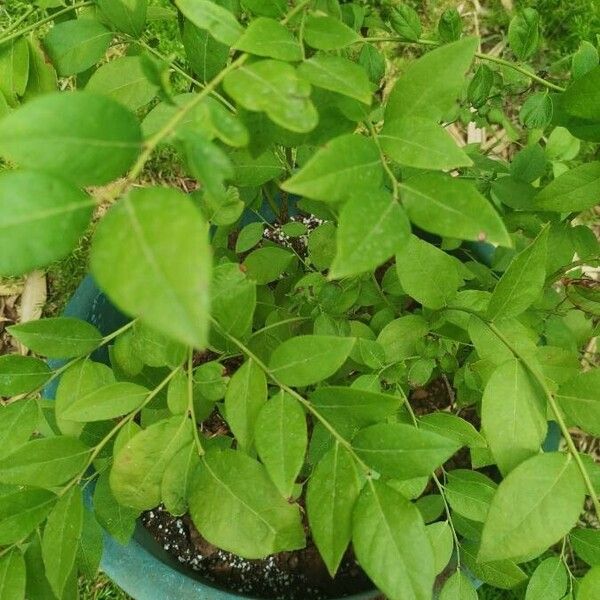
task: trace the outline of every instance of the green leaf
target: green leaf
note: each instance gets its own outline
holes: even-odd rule
[[[187,350],[185,346],[145,324],[136,320],[131,331],[132,334],[130,351],[144,364],[154,367],[159,367],[168,366],[174,368],[181,365],[185,361],[187,354]]]
[[[241,448],[246,451],[250,451],[254,443],[255,425],[260,411],[267,399],[267,381],[264,372],[253,360],[250,359],[235,372],[230,381],[225,396],[225,417]]]
[[[175,3],[184,16],[188,19],[196,26],[207,31],[218,41],[231,46],[236,42],[243,32],[243,29],[234,16],[229,10],[209,0],[176,0]]]
[[[457,570],[452,576],[448,578],[443,587],[438,600],[478,600],[478,595],[470,579],[462,572]]]
[[[241,187],[251,187],[260,186],[268,182],[277,178],[284,173],[284,169],[280,161],[270,149],[257,157],[253,157],[247,150],[240,150],[230,154],[230,158],[234,164],[234,183]]]
[[[397,363],[411,356],[415,353],[417,341],[424,337],[429,332],[429,326],[426,320],[420,315],[412,314],[396,319],[387,324],[378,335],[377,340],[383,347],[385,352],[386,360],[389,364]]]
[[[440,309],[447,305],[451,299],[455,297],[458,290],[464,283],[454,258],[438,248],[412,234],[408,243],[396,254],[396,268],[401,285],[405,292],[413,298],[428,308],[435,309]]]
[[[267,284],[277,280],[285,271],[289,271],[293,266],[295,262],[295,258],[294,254],[286,249],[276,246],[267,246],[252,251],[245,259],[243,264],[247,277],[260,285]]]
[[[213,280],[211,288],[211,312],[212,316],[223,330],[238,339],[243,341],[248,338],[251,332],[253,317],[256,306],[256,285],[254,281],[249,280],[238,264],[229,263],[216,266],[213,273]],[[214,328],[211,331],[211,343],[215,343],[220,347],[228,347],[231,343],[220,336],[218,329]]]
[[[70,421],[85,422],[102,421],[122,416],[140,408],[150,392],[145,388],[137,384],[126,382],[118,382],[103,387],[78,397],[62,412],[62,418]]]
[[[472,521],[485,522],[489,510],[489,506],[497,488],[496,484],[482,473],[465,469],[459,469],[448,472],[445,488],[445,496],[453,511]]]
[[[370,480],[363,490],[354,508],[353,545],[358,561],[369,577],[382,592],[392,600],[403,600],[407,598],[418,600],[430,600],[435,576],[433,551],[422,518],[417,509],[399,493],[381,482]]]
[[[572,57],[571,70],[572,79],[579,79],[598,66],[600,61],[598,51],[593,44],[586,40],[582,40],[578,49]]]
[[[77,439],[64,436],[36,439],[25,444],[6,457],[0,460],[0,482],[18,485],[31,485],[44,488],[53,488],[67,482],[73,477],[80,474],[87,464],[90,453],[90,448]]]
[[[80,185],[98,185],[106,183],[123,174],[132,164],[139,152],[141,141],[141,132],[136,117],[117,102],[103,96],[79,91],[48,94],[32,100],[0,121],[0,155],[23,166],[51,173]],[[68,113],[69,119],[63,118]]]
[[[545,129],[551,122],[554,111],[552,97],[547,93],[534,93],[526,99],[521,108],[519,113],[519,117],[522,123],[529,129]]]
[[[8,328],[9,332],[24,345],[35,353],[55,358],[71,358],[88,354],[98,347],[102,340],[102,336],[96,327],[82,320],[71,317],[55,317],[26,322]]]
[[[313,539],[332,577],[335,575],[352,537],[352,512],[362,486],[362,482],[353,459],[343,447],[336,441],[333,446],[318,463],[308,481],[306,496],[307,513]]]
[[[116,29],[135,37],[140,37],[145,29],[148,5],[148,0],[98,0],[98,5],[103,14]]]
[[[138,515],[138,511],[121,505],[114,496],[111,490],[109,480],[109,472],[105,471],[99,477],[94,490],[93,504],[96,518],[103,528],[122,545],[126,544],[130,541],[136,526],[136,522]]]
[[[491,504],[487,519],[484,526],[478,560],[520,559],[542,552],[565,536],[576,523],[583,506],[585,489],[583,481],[575,463],[569,455],[556,452],[534,456],[516,467],[500,484]]]
[[[29,71],[30,67],[29,62],[29,52],[26,40],[22,38],[9,43],[5,43],[0,49],[0,92],[6,99],[9,105],[13,106],[17,104],[17,96],[22,96],[25,92],[29,76]]]
[[[66,585],[75,564],[79,541],[83,528],[83,502],[81,488],[75,485],[58,500],[47,520],[42,539],[42,554],[47,578],[57,597],[61,598]]]
[[[546,276],[545,268],[547,256],[548,227],[545,227],[533,242],[513,258],[511,262],[494,289],[489,302],[487,314],[490,319],[504,318],[519,315],[541,296]]]
[[[0,494],[0,544],[7,545],[20,542],[25,537],[45,518],[51,510],[56,500],[56,496],[51,492],[37,488],[25,488],[20,486]]]
[[[598,590],[600,586],[600,567],[595,567],[590,569],[580,582],[577,595],[577,600],[596,600]]]
[[[194,177],[202,183],[205,191],[204,196],[209,195],[216,197],[220,203],[227,197],[225,181],[232,179],[234,175],[233,166],[227,155],[221,148],[204,137],[191,131],[179,134],[185,154],[186,160],[189,170]]]
[[[372,88],[366,71],[360,66],[345,58],[326,54],[317,54],[301,64],[298,69],[298,74],[316,87],[332,91],[357,100],[367,105],[371,105],[372,95]]]
[[[413,426],[401,423],[382,423],[362,429],[353,439],[352,445],[358,455],[371,467],[386,477],[397,479],[409,479],[428,475],[445,462],[459,449],[460,445],[446,438],[430,432],[417,429]]]
[[[26,597],[31,600],[44,600],[48,599],[55,600],[55,596],[45,575],[44,569],[40,567],[44,564],[41,552],[41,538],[39,532],[36,532],[30,539],[25,556],[27,577],[26,588]]]
[[[397,81],[389,97],[385,116],[387,121],[404,118],[421,117],[439,122],[446,113],[452,109],[464,85],[466,72],[469,68],[478,45],[478,38],[468,37],[433,50],[410,64],[404,73]]]
[[[263,558],[270,554],[304,547],[305,540],[298,506],[291,504],[281,496],[262,465],[258,462],[239,451],[226,450],[218,452],[212,451],[204,455],[193,482],[190,498],[190,513],[194,523],[202,535],[211,543],[224,550],[249,558]]]
[[[49,57],[61,77],[80,73],[96,64],[104,55],[108,49],[114,34],[97,20],[89,18],[80,18],[61,22],[53,26],[44,39],[44,46]]]
[[[443,236],[475,241],[483,241],[512,248],[512,241],[501,218],[488,200],[469,182],[444,174],[428,173],[410,178],[400,184],[403,204],[411,221],[426,231]]]
[[[334,260],[336,247],[335,238],[336,227],[333,223],[328,221],[319,226],[308,235],[308,251],[310,262],[317,269],[322,271],[328,269]]]
[[[22,400],[0,407],[0,458],[8,455],[28,441],[37,426],[39,417],[38,406],[34,400]]]
[[[180,414],[184,414],[188,407],[188,378],[186,372],[180,371],[170,381],[167,388],[167,405],[170,411],[175,415]]]
[[[473,165],[472,160],[458,146],[450,134],[442,127],[429,119],[418,117],[407,117],[400,119],[387,120],[379,136],[384,151],[395,161],[402,165],[415,168],[437,170],[447,170]]]
[[[339,225],[337,231],[337,251],[328,276],[337,279],[355,275],[373,270],[385,262],[403,247],[408,241],[410,233],[410,224],[403,209],[390,193],[382,190],[365,195],[354,195],[344,204],[339,217]]]
[[[383,421],[394,414],[400,406],[402,400],[400,396],[375,392],[348,387],[336,386],[323,386],[315,390],[310,397],[311,402],[321,415],[325,417],[328,421],[342,425],[350,422],[360,427]]]
[[[484,437],[475,428],[471,423],[451,413],[445,412],[434,412],[423,415],[419,419],[419,426],[424,429],[449,438],[464,446],[468,446],[472,448],[483,448],[487,447],[487,443]]]
[[[447,520],[426,525],[426,531],[432,547],[434,555],[434,570],[436,574],[441,573],[448,565],[452,556],[454,545],[454,541],[451,529]]]
[[[383,169],[376,144],[370,139],[357,135],[344,135],[331,140],[325,147],[317,151],[298,173],[283,183],[282,187],[285,191],[317,200],[328,202],[346,201],[349,196],[365,196],[379,189],[383,178]]]
[[[543,394],[519,360],[513,358],[497,367],[493,372],[485,388],[482,401],[482,428],[489,443],[490,449],[501,471],[505,474],[511,471],[524,460],[538,453],[547,431],[546,412],[546,402]]]
[[[352,44],[360,40],[361,36],[355,31],[337,19],[327,15],[310,14],[305,18],[304,29],[304,41],[313,48],[321,50],[333,50],[343,48]]]
[[[51,372],[47,364],[41,360],[33,357],[14,354],[0,356],[0,395],[5,396],[13,396],[18,394],[30,392],[43,385],[49,379]]]
[[[212,361],[201,364],[194,372],[194,387],[199,391],[202,396],[211,401],[218,401],[224,398],[226,394],[227,384],[228,379],[224,377],[225,369],[223,365],[216,361]],[[238,388],[239,392],[243,391]]]
[[[526,593],[525,600],[561,600],[567,591],[568,579],[568,574],[561,557],[550,557],[541,562],[534,572],[528,584]]]
[[[544,150],[539,144],[532,144],[522,149],[514,155],[510,167],[510,173],[516,180],[528,183],[532,183],[544,176],[548,164],[546,154]]]
[[[257,15],[276,18],[285,15],[287,8],[287,4],[286,0],[242,0],[241,4],[244,8]]]
[[[599,106],[600,98],[600,66],[596,66],[582,77],[576,80],[567,88],[562,97],[562,105],[566,112],[573,116],[594,121],[600,120],[600,110]]]
[[[566,414],[574,423],[585,431],[596,436],[600,436],[600,369],[596,368],[580,374],[561,385],[556,395],[556,399]]]
[[[86,86],[87,91],[107,96],[120,103],[130,110],[135,111],[145,106],[156,96],[157,86],[150,82],[144,72],[140,58],[136,56],[122,56],[103,65],[91,76]]]
[[[479,357],[494,366],[498,366],[514,358],[514,354],[498,336],[491,330],[487,324],[478,317],[473,315],[469,318],[467,327],[469,335],[474,345]],[[495,324],[497,330],[510,344],[521,355],[527,356],[530,361],[534,361],[539,351],[536,345],[537,336],[516,319],[512,318],[498,320]]]
[[[390,16],[390,20],[393,30],[403,38],[408,41],[416,42],[421,36],[422,29],[419,16],[413,8],[402,3],[392,8]]]
[[[187,59],[193,72],[202,82],[209,82],[215,77],[226,67],[228,60],[230,51],[229,46],[218,41],[206,30],[198,28],[185,18],[181,35]]]
[[[569,536],[572,545],[578,557],[591,566],[600,566],[600,530],[594,529],[578,529],[572,531]]]
[[[475,577],[495,587],[502,589],[511,589],[517,587],[529,578],[522,569],[514,562],[509,560],[505,560],[488,562],[478,562],[477,556],[477,547],[472,542],[466,542],[461,545],[460,551],[462,560]]]
[[[92,245],[90,260],[91,270],[98,283],[116,305],[124,311],[139,318],[161,332],[183,343],[202,349],[206,344],[208,332],[208,293],[212,264],[208,239],[208,228],[199,212],[188,198],[176,190],[165,188],[145,188],[132,192],[111,209],[98,226]]]
[[[161,420],[135,435],[116,453],[110,475],[110,484],[112,492],[119,503],[141,511],[156,507],[161,501],[161,485],[164,473],[170,462],[177,453],[192,441],[191,421],[186,417],[176,416],[166,420]]]
[[[451,42],[459,39],[462,31],[462,23],[460,15],[456,8],[448,8],[441,14],[437,29],[440,39],[445,43]]]
[[[511,176],[501,176],[493,182],[491,189],[493,198],[510,207],[519,210],[532,210],[534,207],[534,199],[537,193],[537,189],[530,184],[517,180]]]
[[[318,124],[318,114],[310,99],[311,87],[309,83],[299,77],[295,68],[287,63],[275,60],[261,60],[248,65],[244,65],[226,75],[223,82],[224,88],[228,95],[245,108],[251,111],[265,112],[273,122],[288,130],[300,133],[310,132]]]
[[[486,64],[480,64],[477,69],[469,85],[467,93],[468,99],[474,107],[478,108],[484,105],[490,95],[494,81],[494,73]]]
[[[75,363],[66,370],[60,378],[55,396],[55,404],[54,411],[58,427],[63,434],[77,436],[81,433],[83,426],[79,423],[68,422],[62,416],[72,403],[94,391],[115,381],[113,371],[105,365],[87,359]]]
[[[24,600],[25,596],[26,578],[26,571],[25,562],[22,554],[18,549],[14,549],[0,557],[0,597],[4,600]]]
[[[235,249],[236,253],[244,253],[256,246],[263,236],[265,229],[264,223],[259,222],[255,222],[247,225],[241,229],[237,237]]]
[[[281,390],[267,402],[261,409],[256,420],[255,430],[256,446],[258,455],[281,494],[286,498],[291,497],[296,480],[304,463],[304,459],[308,443],[306,417],[304,410],[298,401]]]
[[[195,443],[190,443],[188,446],[180,450],[173,458],[165,471],[161,484],[161,493],[163,502],[167,511],[174,515],[182,515],[186,513],[188,509],[188,498],[194,474],[200,463],[197,447]]]
[[[252,21],[241,37],[235,42],[235,48],[251,54],[286,61],[295,62],[302,60],[302,53],[300,45],[291,32],[277,21],[269,18],[260,17]]]
[[[375,84],[378,85],[385,75],[386,71],[386,61],[383,53],[373,46],[365,43],[362,47],[359,57],[359,63],[367,73],[370,81]]]
[[[307,335],[301,335],[285,341],[276,348],[272,354],[269,366],[271,374],[284,384],[294,387],[305,387],[322,381],[333,375],[343,364],[349,355],[355,343],[355,339],[329,336]]]
[[[86,577],[92,579],[97,577],[101,561],[104,544],[104,533],[102,528],[99,524],[92,510],[85,509],[83,515],[83,522],[82,533],[78,541],[76,563],[79,571]]]
[[[295,238],[300,237],[303,235],[306,235],[308,230],[306,225],[304,223],[296,221],[291,221],[282,225],[282,231],[286,236]]]
[[[578,212],[594,207],[600,200],[600,195],[598,191],[600,184],[600,161],[584,163],[562,174],[540,191],[535,198],[535,210],[563,212]]]
[[[90,197],[67,182],[47,174],[30,171],[9,171],[0,175],[0,275],[20,275],[65,257],[75,246],[89,224],[95,202]]]
[[[519,60],[524,61],[531,57],[537,51],[539,44],[539,14],[534,8],[525,8],[513,17],[509,25],[508,34],[508,41],[511,49]]]
[[[58,86],[57,81],[57,74],[52,64],[47,61],[39,41],[33,38],[27,40],[29,48],[29,70],[26,90],[24,96],[25,100],[29,100],[36,96],[56,91]]]
[[[210,112],[207,108],[207,99],[199,103],[194,93],[184,93],[174,96],[172,102],[162,102],[153,108],[143,120],[142,127],[144,138],[150,138],[162,131],[181,109],[185,110],[185,114],[174,129],[171,135],[166,135],[163,139],[164,143],[173,142],[176,137],[185,134],[188,130],[211,138],[215,135],[212,126]]]

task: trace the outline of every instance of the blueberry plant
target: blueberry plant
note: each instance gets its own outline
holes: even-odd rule
[[[210,544],[251,559],[302,548],[311,538],[332,576],[349,546],[375,586],[391,599],[444,600],[475,599],[474,578],[505,590],[521,586],[528,599],[597,598],[600,587],[600,468],[573,440],[573,430],[600,436],[600,374],[590,342],[600,333],[600,288],[588,268],[599,265],[599,243],[584,219],[600,197],[600,69],[595,45],[585,41],[562,72],[540,73],[540,16],[530,7],[514,15],[500,51],[488,52],[456,10],[449,8],[435,25],[424,25],[412,7],[394,1],[282,0],[175,0],[169,8],[138,0],[99,0],[74,3],[40,0],[0,35],[0,274],[15,277],[46,266],[73,251],[99,204],[112,205],[96,225],[90,253],[90,272],[103,292],[130,320],[114,333],[68,316],[14,324],[9,332],[28,352],[0,357],[0,591],[2,600],[73,598],[78,573],[94,574],[99,567],[103,528],[123,544],[130,539],[139,513],[162,504],[174,515],[188,514]],[[145,184],[146,166],[172,148],[191,182],[186,189]],[[163,56],[147,28],[161,19],[178,24],[182,55]],[[448,402],[425,411],[415,404],[432,382],[442,382]],[[472,128],[497,132],[496,144],[463,143]],[[203,424],[216,410],[227,423],[227,435],[210,435]],[[53,401],[40,399],[40,391],[58,381]],[[561,444],[547,441],[549,431],[560,432]],[[520,563],[538,564],[530,578]]]

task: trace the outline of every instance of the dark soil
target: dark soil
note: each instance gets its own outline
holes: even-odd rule
[[[330,578],[316,548],[310,540],[306,548],[298,551],[281,553],[259,560],[249,560],[219,549],[208,542],[199,534],[188,516],[176,518],[160,507],[142,514],[142,522],[161,546],[183,565],[190,568],[213,584],[234,592],[267,599],[302,600],[337,598],[373,589],[373,585],[357,564],[350,550],[346,555],[335,579]]]

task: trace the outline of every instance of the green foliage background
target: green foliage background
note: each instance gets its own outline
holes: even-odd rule
[[[574,51],[582,38],[593,41],[600,31],[597,0],[579,0],[568,4],[559,0],[532,1],[519,2],[519,7],[534,6],[543,16],[543,33],[546,39],[546,52],[540,56],[538,68],[552,71],[560,61],[565,60],[566,54]],[[86,271],[89,242],[89,237],[85,237],[75,252],[66,259],[52,266],[48,269],[52,292],[47,309],[47,315],[57,314],[78,284]],[[150,182],[169,183],[181,176],[178,164],[166,153],[161,153],[147,165],[144,175]],[[95,581],[81,580],[80,593],[85,600],[121,599],[126,597],[102,576]],[[175,29],[171,26],[153,28],[151,41],[165,54],[180,51]],[[507,26],[509,18],[497,2],[479,24],[491,35]],[[441,10],[452,4],[430,2],[423,15],[425,21],[435,22]],[[500,598],[511,599],[516,596],[511,592],[501,592],[484,586],[480,593],[481,598]],[[26,5],[16,3],[10,6],[10,11],[19,14]]]

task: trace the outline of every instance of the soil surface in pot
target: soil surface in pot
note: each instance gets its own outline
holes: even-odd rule
[[[142,523],[161,546],[183,566],[189,568],[208,582],[229,591],[259,598],[289,600],[314,600],[339,598],[371,590],[375,587],[357,563],[351,548],[346,554],[335,578],[330,577],[316,547],[308,535],[307,547],[298,551],[278,553],[261,560],[249,560],[217,548],[203,538],[187,515],[179,517],[171,515],[162,506],[144,513],[141,518]],[[411,402],[417,414],[447,409],[453,402],[453,392],[444,380],[436,380],[426,387],[413,390],[411,394]],[[202,430],[208,435],[230,435],[227,425],[216,409],[211,416],[202,423]],[[471,468],[468,452],[458,454],[445,466],[449,468]],[[477,421],[476,414],[463,415],[470,421]]]
[[[351,551],[347,553],[335,578],[330,577],[317,549],[310,539],[306,548],[298,551],[279,553],[260,560],[249,560],[219,549],[208,542],[201,536],[187,515],[177,518],[165,511],[162,507],[142,514],[142,522],[161,546],[183,565],[188,567],[208,581],[229,591],[267,599],[296,600],[307,600],[337,598],[373,589],[373,585],[356,562]]]

